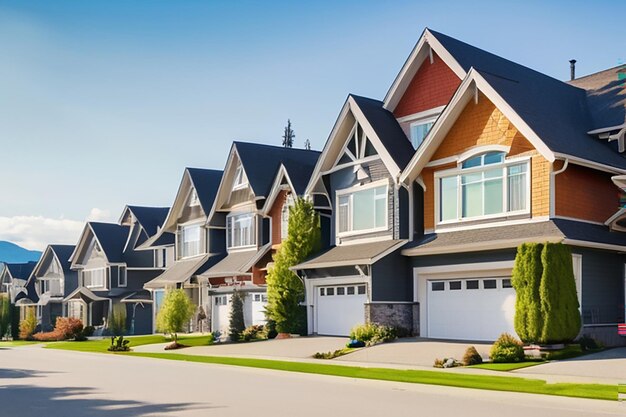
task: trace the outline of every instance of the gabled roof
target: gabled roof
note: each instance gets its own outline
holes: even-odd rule
[[[41,269],[44,264],[49,265],[48,260],[50,256],[56,257],[64,273],[65,274],[71,272],[71,263],[70,259],[76,247],[73,245],[51,244],[47,246],[32,272],[29,281],[33,280],[37,274],[41,274]]]
[[[128,205],[127,209],[131,211],[139,224],[141,225],[148,235],[148,237],[155,235],[160,227],[163,225],[169,211],[169,207],[151,207]]]
[[[124,226],[117,224],[109,223],[89,222],[88,224],[106,256],[109,263],[123,263],[124,261],[123,251],[130,229],[128,226]]]
[[[302,195],[320,154],[318,151],[260,144],[256,143],[234,141],[233,146],[236,150],[253,192],[257,198],[264,198],[269,195],[272,185],[281,165],[285,167],[297,194]]]
[[[37,262],[32,261],[27,263],[5,263],[5,265],[12,278],[15,279],[28,280],[33,270],[37,263]]]
[[[391,157],[400,169],[404,169],[415,152],[412,145],[393,114],[384,108],[384,102],[351,94],[350,97],[352,97],[373,129],[387,151]]]
[[[594,115],[602,109],[593,109],[598,104],[590,99],[586,91],[575,86],[553,78],[539,72],[430,29],[426,29],[390,89],[385,100],[385,107],[393,107],[406,87],[408,80],[427,55],[428,47],[436,52],[449,67],[462,79],[467,80],[471,73],[478,74],[493,94],[481,89],[500,110],[503,103],[510,111],[502,111],[520,131],[524,130],[520,123],[520,119],[527,128],[524,136],[537,136],[555,157],[564,158],[570,157],[575,162],[590,162],[606,166],[607,170],[614,169],[618,171],[626,169],[626,159],[612,148],[611,144],[586,134],[594,129],[598,117]],[[444,123],[440,116],[435,125]],[[462,82],[460,88],[467,84]]]
[[[186,170],[190,177],[199,199],[203,210],[207,216],[210,211],[217,193],[222,176],[222,171],[218,170],[208,169],[191,168],[187,167]]]
[[[569,81],[568,84],[584,89],[586,93],[590,111],[593,119],[594,129],[622,126],[626,125],[626,88],[624,88],[626,81],[626,65],[621,65],[616,67],[585,76]]]

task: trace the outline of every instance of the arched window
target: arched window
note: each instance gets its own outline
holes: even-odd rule
[[[522,214],[529,211],[529,195],[530,191],[529,170],[529,160],[505,160],[505,152],[487,152],[478,155],[472,156],[460,162],[457,169],[436,174],[439,195],[438,204],[438,222],[442,223],[484,218],[513,214]]]

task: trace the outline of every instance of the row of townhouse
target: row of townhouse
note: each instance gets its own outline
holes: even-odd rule
[[[224,170],[186,169],[171,210],[127,207],[118,225],[88,224],[76,248],[50,246],[30,276],[2,278],[3,285],[13,280],[18,289],[12,295],[43,306],[54,300],[66,306],[54,312],[82,317],[86,323],[103,326],[113,303],[126,302],[137,333],[153,331],[155,315],[168,288],[184,288],[198,308],[188,330],[225,330],[228,326],[230,296],[236,288],[245,291],[245,324],[263,324],[266,299],[265,274],[286,232],[290,205],[298,195],[311,199],[320,215],[324,250],[292,268],[305,282],[309,334],[347,335],[354,324],[376,322],[402,327],[421,337],[494,341],[502,331],[513,332],[515,292],[510,283],[517,246],[525,242],[563,242],[571,247],[584,332],[612,345],[625,343],[617,336],[616,325],[625,321],[626,273],[626,209],[620,206],[626,182],[626,72],[620,67],[563,82],[426,28],[382,101],[349,94],[322,152],[234,142]],[[29,284],[35,288],[38,298],[30,296]]]

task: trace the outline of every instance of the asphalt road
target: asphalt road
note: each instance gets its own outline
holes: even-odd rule
[[[82,416],[105,417],[174,416],[323,416],[438,416],[548,416],[553,417],[626,416],[626,403],[486,391],[311,375],[255,369],[119,356],[50,350],[35,346],[0,349],[0,417],[55,417]]]

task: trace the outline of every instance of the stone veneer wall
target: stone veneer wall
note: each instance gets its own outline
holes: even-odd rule
[[[414,303],[380,302],[375,303],[369,303],[365,304],[365,321],[368,323],[373,322],[385,325],[404,328],[410,331],[412,335],[419,336],[419,303]]]

